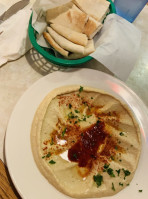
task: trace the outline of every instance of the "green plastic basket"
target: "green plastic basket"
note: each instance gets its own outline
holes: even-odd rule
[[[69,60],[55,57],[54,53],[52,49],[42,47],[39,45],[38,44],[36,40],[36,35],[37,33],[32,26],[32,13],[30,18],[28,30],[29,38],[34,48],[46,59],[50,62],[57,65],[69,67],[77,66],[85,63],[91,60],[92,59],[94,59],[90,56],[86,56],[86,57],[74,60]],[[111,0],[107,0],[110,2],[110,13],[108,14],[115,13],[116,13],[116,10],[114,4]]]

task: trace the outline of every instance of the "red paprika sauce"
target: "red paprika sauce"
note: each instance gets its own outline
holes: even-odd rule
[[[97,152],[100,145],[104,143],[105,137],[106,139],[107,134],[104,130],[104,126],[105,126],[104,122],[97,122],[96,124],[91,126],[86,130],[81,133],[81,137],[68,151],[68,156],[69,160],[74,162],[78,162],[79,167],[91,167],[92,165],[93,160],[97,158]]]

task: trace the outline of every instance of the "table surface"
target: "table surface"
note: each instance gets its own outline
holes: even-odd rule
[[[0,161],[0,198],[9,198],[14,199],[19,197],[12,183],[10,178],[6,166],[1,162],[3,161],[5,164],[4,145],[4,138],[7,125],[9,118],[14,107],[20,97],[31,85],[42,77],[50,73],[57,71],[62,71],[67,70],[67,68],[56,66],[48,62],[40,55],[33,49],[32,49],[18,60],[10,62],[4,65],[0,69],[0,129],[0,158],[2,161]],[[148,107],[148,45],[148,6],[146,6],[137,18],[134,23],[136,27],[140,29],[142,33],[142,37],[140,50],[139,55],[137,58],[137,61],[130,75],[125,83],[142,99]],[[89,61],[91,62],[85,64],[83,67],[87,68],[91,68],[97,70],[102,71],[111,75],[114,75],[101,64],[94,60]],[[5,4],[6,6],[9,0],[5,0]],[[10,2],[12,3],[16,1],[14,0]],[[4,1],[0,1],[0,3]]]

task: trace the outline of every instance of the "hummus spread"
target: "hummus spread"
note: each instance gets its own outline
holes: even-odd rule
[[[137,124],[133,114],[126,105],[123,105],[119,100],[108,94],[95,88],[88,87],[84,87],[77,85],[57,88],[48,94],[38,108],[33,120],[31,132],[31,143],[34,159],[41,173],[46,177],[48,181],[60,191],[67,195],[78,198],[93,197],[100,197],[113,195],[120,191],[130,184],[136,170],[140,154],[141,144],[139,127]]]

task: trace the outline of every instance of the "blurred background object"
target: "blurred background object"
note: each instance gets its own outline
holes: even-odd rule
[[[130,22],[132,23],[148,2],[148,0],[114,0],[114,2],[116,9],[116,13],[120,16],[124,18]]]

